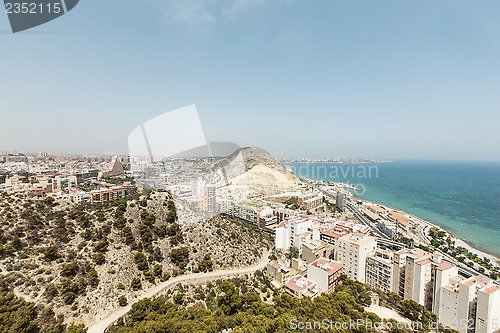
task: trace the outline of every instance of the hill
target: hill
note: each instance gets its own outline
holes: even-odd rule
[[[218,162],[215,166],[215,173],[220,175],[220,180],[219,184],[225,184],[228,188],[228,192],[240,194],[240,200],[244,191],[247,196],[252,196],[269,193],[270,194],[283,189],[293,189],[298,188],[301,184],[300,180],[294,175],[283,165],[274,158],[266,151],[260,148],[252,147],[246,147],[238,150],[229,156]]]
[[[200,271],[223,269],[251,265],[259,261],[265,249],[272,246],[271,240],[256,229],[245,224],[220,217],[214,217],[204,222],[184,226],[178,225],[176,210],[172,197],[166,192],[149,192],[102,204],[69,204],[49,198],[36,199],[19,194],[2,194],[0,204],[0,273],[10,281],[10,290],[18,297],[39,307],[51,307],[56,316],[62,317],[65,324],[89,324],[105,316],[112,310],[117,308],[122,297],[130,301],[141,295],[144,290],[177,275]]]

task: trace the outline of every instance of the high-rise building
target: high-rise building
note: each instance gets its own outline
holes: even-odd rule
[[[484,276],[479,276],[471,277],[465,280],[457,274],[445,278],[444,282],[436,291],[433,312],[435,312],[440,322],[444,325],[457,330],[461,333],[492,333],[498,330],[500,325],[500,287],[494,284],[492,280]]]
[[[347,198],[347,194],[345,190],[341,189],[337,189],[336,194],[336,208],[337,208],[342,211],[346,210],[345,209]]]
[[[216,186],[214,185],[209,184],[204,186],[204,198],[206,202],[207,211],[212,213],[217,211],[216,196]]]
[[[385,250],[378,249],[370,255],[368,255],[366,263],[366,278],[365,283],[371,287],[379,289],[385,292],[389,292],[393,290],[393,265],[393,252]]]
[[[341,262],[344,266],[345,274],[351,279],[359,281],[364,283],[366,274],[366,260],[369,254],[373,253],[376,248],[376,238],[362,233],[352,233],[338,238],[335,251],[337,261]]]

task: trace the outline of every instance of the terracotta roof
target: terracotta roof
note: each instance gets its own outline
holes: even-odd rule
[[[286,286],[291,289],[297,292],[303,291],[304,290],[313,288],[316,284],[303,276],[299,275],[298,275],[291,278],[286,282]]]
[[[277,227],[278,228],[282,228],[282,227],[286,228],[287,226],[287,225],[286,221],[284,221],[280,223]]]
[[[397,213],[393,212],[395,213],[390,213],[390,217],[397,221],[399,223],[405,226],[408,226],[410,223],[410,219],[408,218],[404,215],[400,213]]]
[[[476,278],[474,277],[471,278],[466,280],[461,283],[465,285],[469,287],[470,287],[476,282]]]
[[[426,259],[422,259],[415,262],[416,264],[423,265],[430,264],[431,262],[430,258],[424,258]]]
[[[275,268],[275,269],[279,269],[280,267],[279,263],[274,260],[270,262],[269,261],[269,265]]]
[[[332,230],[334,229],[329,229],[331,230],[326,230],[321,232],[322,234],[332,237],[336,238],[340,238],[342,235]]]
[[[500,290],[500,288],[496,286],[492,286],[487,288],[486,288],[481,291],[484,293],[490,295],[499,290]]]
[[[455,265],[448,262],[443,261],[443,262],[440,263],[436,268],[442,271],[455,267]]]
[[[342,269],[344,265],[342,263],[334,261],[324,258],[318,258],[309,265],[311,265],[320,268],[324,270],[330,275],[335,273]]]

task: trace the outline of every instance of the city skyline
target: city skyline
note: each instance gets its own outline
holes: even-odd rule
[[[132,3],[113,1],[101,4],[99,13],[91,3],[82,3],[64,17],[29,31],[16,34],[5,33],[9,27],[6,15],[0,16],[0,37],[5,48],[1,67],[5,77],[0,86],[1,111],[4,127],[0,134],[0,148],[31,152],[127,154],[127,136],[135,127],[154,117],[187,105],[196,104],[207,140],[233,142],[240,146],[257,146],[281,157],[345,157],[389,159],[466,160],[500,160],[496,146],[500,139],[496,126],[500,101],[498,95],[500,50],[496,17],[500,4],[491,1],[479,6],[463,1],[444,1],[437,3],[383,3],[366,1],[361,4],[318,2],[314,6],[296,1],[237,1],[233,3],[218,1],[151,1]]]

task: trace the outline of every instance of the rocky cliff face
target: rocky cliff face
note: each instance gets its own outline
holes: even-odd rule
[[[300,183],[299,179],[295,176],[284,166],[275,159],[266,151],[260,148],[252,147],[248,147],[240,149],[220,162],[218,166],[224,172],[229,184],[238,184],[242,185],[246,183],[250,185],[255,185],[285,187],[293,187]]]

